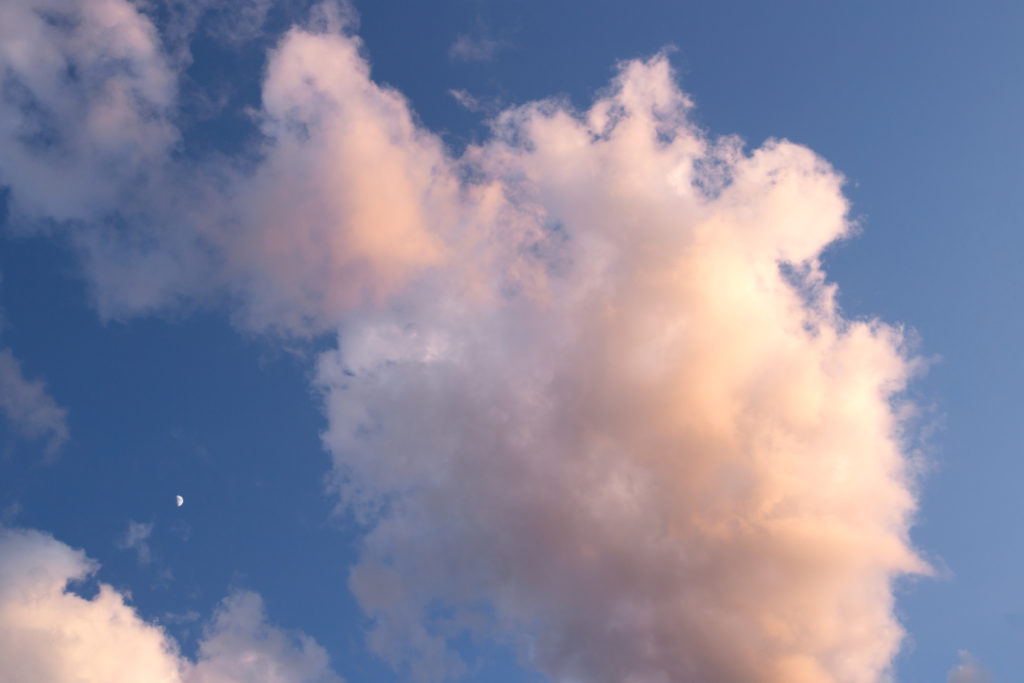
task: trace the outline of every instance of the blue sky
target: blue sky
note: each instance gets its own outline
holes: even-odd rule
[[[6,528],[0,565],[0,652],[13,653],[29,613],[51,621],[34,630],[45,659],[21,654],[24,680],[36,680],[72,648],[53,634],[75,609],[103,621],[99,584],[113,585],[130,607],[144,660],[124,681],[175,668],[182,681],[310,680],[662,680],[1011,681],[1024,667],[1019,435],[1022,233],[1024,10],[1016,3],[594,3],[217,3],[19,0],[0,12],[2,237],[0,241],[0,521]],[[34,603],[21,567],[71,567]],[[100,567],[91,573],[67,548],[80,549]]]

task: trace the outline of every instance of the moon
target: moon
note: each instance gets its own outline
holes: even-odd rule
[[[183,504],[184,500],[182,496],[180,495],[176,495],[176,503],[177,507],[181,507]]]

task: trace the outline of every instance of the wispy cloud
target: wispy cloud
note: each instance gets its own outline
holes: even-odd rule
[[[126,531],[117,541],[117,546],[122,549],[127,549],[134,550],[141,565],[149,564],[152,560],[152,554],[147,541],[152,533],[153,527],[153,523],[142,523],[131,520]]]
[[[492,60],[503,45],[499,40],[489,37],[480,30],[473,34],[460,34],[449,49],[448,55],[453,61],[470,62],[488,62]]]
[[[0,348],[0,410],[14,429],[29,438],[46,440],[45,452],[48,458],[56,455],[69,438],[69,430],[67,424],[67,410],[59,405],[49,394],[44,383],[39,380],[30,380],[25,377],[20,364],[10,348]]]
[[[502,108],[499,98],[484,98],[478,97],[463,89],[449,89],[449,93],[456,102],[462,107],[468,111],[482,113],[491,116],[498,114]]]
[[[984,670],[974,656],[969,652],[962,649],[959,653],[959,664],[954,669],[950,671],[947,679],[947,683],[992,683],[992,678],[987,671]]]
[[[12,526],[15,522],[22,511],[22,507],[19,501],[13,501],[0,511],[0,526]]]

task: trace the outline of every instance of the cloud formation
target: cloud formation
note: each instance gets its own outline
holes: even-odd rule
[[[53,457],[69,438],[69,430],[67,424],[67,410],[59,405],[49,394],[44,383],[39,380],[29,380],[24,376],[20,363],[9,348],[0,348],[0,410],[14,429],[29,438],[40,438],[46,440],[45,452],[48,457]]]
[[[421,269],[445,262],[448,255],[444,239],[458,217],[458,184],[439,140],[417,128],[404,98],[398,92],[373,85],[357,39],[293,29],[287,33],[271,56],[263,88],[262,129],[266,138],[259,164],[233,176],[227,188],[231,203],[209,237],[228,262],[230,283],[245,306],[246,323],[257,328],[322,329],[339,324],[347,311],[365,305],[380,305]]]
[[[252,592],[236,591],[225,599],[218,609],[201,642],[196,665],[184,683],[342,683],[341,679],[331,670],[326,651],[311,638],[303,634],[292,635],[268,624],[261,597]]]
[[[177,87],[170,59],[163,55],[155,27],[124,0],[80,4],[74,0],[20,0],[3,8],[0,50],[4,96],[0,108],[0,182],[11,189],[11,224],[23,232],[55,233],[75,246],[101,316],[119,318],[195,301],[232,301],[241,325],[298,334],[331,330],[351,308],[379,304],[420,270],[446,258],[444,236],[457,224],[458,183],[438,138],[418,129],[402,95],[372,83],[357,38],[292,29],[270,57],[258,119],[263,137],[253,162],[228,159],[197,168],[172,156],[180,135],[172,116]],[[329,4],[314,11],[313,24],[335,31],[349,22],[352,13]]]
[[[154,27],[124,0],[103,0],[81,3],[64,0],[13,0],[0,7],[0,63],[3,67],[0,115],[0,182],[12,189],[15,224],[20,217],[65,220],[99,218],[116,206],[133,206],[133,195],[148,189],[178,134],[167,118],[176,98],[176,76],[165,63]]]
[[[475,35],[467,34],[460,34],[448,50],[449,58],[454,61],[471,62],[488,62],[492,60],[502,45],[499,41],[484,34],[482,30],[478,30]]]
[[[893,615],[892,578],[927,569],[908,545],[907,528],[914,506],[897,396],[915,370],[897,327],[842,318],[818,260],[822,250],[849,231],[840,177],[808,149],[775,140],[747,155],[736,140],[709,140],[687,118],[689,106],[663,57],[625,64],[608,92],[583,113],[549,101],[509,111],[496,122],[494,141],[466,152],[481,178],[500,185],[520,240],[517,283],[496,275],[490,296],[471,296],[446,273],[383,313],[368,314],[349,324],[319,368],[330,425],[324,440],[334,454],[342,499],[373,522],[349,585],[378,624],[371,643],[387,657],[411,659],[422,680],[430,680],[450,655],[444,637],[480,621],[515,640],[525,660],[559,680],[877,681],[897,650],[903,632]]]
[[[973,655],[964,649],[959,652],[959,664],[954,669],[950,671],[947,679],[947,683],[991,683],[992,679],[988,672],[984,670]]]
[[[130,520],[128,527],[124,535],[118,539],[117,546],[122,549],[130,549],[135,551],[138,560],[140,564],[149,564],[152,560],[152,554],[148,542],[149,537],[152,533],[153,527],[153,523],[143,523]]]
[[[151,25],[122,2],[102,0],[134,38],[104,48],[138,67],[58,92],[58,68],[19,60],[5,35],[5,68],[28,94],[4,105],[0,174],[22,216],[49,217],[80,251],[101,312],[127,316],[190,300],[227,303],[241,326],[291,335],[338,329],[338,347],[320,358],[316,383],[323,394],[338,496],[369,529],[348,583],[373,622],[370,647],[423,681],[453,676],[466,668],[449,644],[464,632],[511,642],[524,662],[557,680],[877,682],[888,668],[904,634],[893,613],[893,579],[928,570],[907,541],[915,503],[903,389],[919,368],[897,326],[844,318],[820,262],[822,251],[851,232],[840,175],[807,148],[774,139],[749,152],[737,138],[712,138],[690,121],[691,106],[664,56],[623,63],[612,83],[585,112],[553,99],[506,110],[492,120],[493,137],[455,157],[417,121],[401,94],[373,82],[358,38],[331,30],[292,28],[269,56],[259,118],[264,140],[245,161],[215,161],[198,168],[169,156],[174,87]],[[75,29],[49,24],[24,1],[3,11],[58,45],[65,60],[92,65],[96,10],[77,9]],[[97,193],[45,202],[39,179],[17,174],[22,163],[52,175],[90,168]],[[62,125],[114,102],[124,123],[113,140],[88,130],[64,134]],[[24,134],[49,109],[61,148],[74,162],[58,169]],[[131,98],[97,97],[96,92],[132,92]],[[108,175],[113,148],[124,162]]]
[[[205,631],[195,663],[181,656],[177,643],[158,625],[144,621],[116,590],[101,582],[96,596],[86,599],[68,590],[68,583],[85,580],[93,575],[98,567],[81,552],[37,531],[0,528],[0,659],[4,664],[4,680],[10,683],[136,683],[140,680],[155,683],[341,683],[330,669],[324,650],[305,635],[292,636],[268,624],[259,596],[248,592],[236,592],[225,599]]]

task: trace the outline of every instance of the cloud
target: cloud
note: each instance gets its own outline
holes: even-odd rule
[[[0,532],[0,661],[4,662],[5,682],[14,683],[50,682],[55,683],[109,683],[145,681],[165,683],[338,683],[341,679],[331,672],[323,649],[305,635],[292,636],[268,624],[259,596],[248,592],[235,592],[226,598],[205,631],[195,663],[181,656],[177,643],[157,625],[143,620],[118,591],[100,582],[98,594],[88,600],[68,590],[68,583],[91,578],[98,566],[84,555],[47,535],[34,531],[2,528]]]
[[[167,166],[181,137],[171,118],[177,103],[177,75],[168,62],[153,24],[126,0],[15,0],[0,7],[0,182],[10,190],[8,229],[16,233],[53,235],[75,248],[101,314],[108,319],[126,310],[144,312],[188,296],[186,285],[201,252],[190,231],[168,229],[167,216],[175,215],[174,175]]]
[[[12,524],[22,512],[22,507],[19,501],[15,500],[0,511],[0,526],[8,526]]]
[[[14,218],[44,218],[62,220],[100,217],[115,205],[131,206],[136,195],[155,179],[177,134],[166,118],[176,98],[176,79],[162,57],[154,27],[124,0],[99,0],[83,3],[66,0],[13,0],[0,7],[0,63],[3,67],[0,118],[0,182],[12,189]]]
[[[501,42],[484,34],[480,30],[473,34],[460,34],[449,49],[448,55],[451,60],[465,62],[490,62],[502,46]]]
[[[27,380],[23,374],[20,363],[9,348],[0,348],[0,409],[12,427],[27,437],[46,439],[45,451],[48,457],[53,457],[69,439],[69,430],[67,424],[67,410],[59,405],[48,393],[44,383],[38,380]]]
[[[494,116],[492,137],[456,158],[415,118],[402,94],[371,81],[361,42],[329,22],[288,31],[269,57],[258,119],[264,139],[246,158],[192,165],[171,156],[173,90],[151,26],[127,5],[104,0],[140,40],[106,47],[138,68],[109,71],[136,94],[121,110],[126,163],[108,174],[108,144],[92,143],[89,130],[70,136],[68,171],[90,168],[97,194],[57,196],[49,209],[37,177],[12,183],[12,202],[76,245],[102,314],[123,317],[191,302],[227,306],[240,326],[290,336],[338,330],[338,347],[320,357],[317,378],[329,424],[323,438],[334,459],[334,485],[343,508],[358,516],[368,531],[348,582],[372,622],[370,647],[420,680],[437,680],[466,671],[451,643],[467,633],[514,644],[524,662],[558,681],[876,681],[887,671],[904,634],[893,612],[893,580],[928,570],[907,540],[916,502],[905,386],[921,368],[897,326],[843,317],[820,261],[823,251],[852,232],[841,176],[807,148],[776,139],[748,151],[737,138],[711,138],[690,120],[691,105],[663,55],[623,63],[608,89],[584,112],[557,100],[529,103]],[[89,88],[41,91],[57,130],[92,111],[111,85],[99,77]],[[65,57],[89,65],[87,11],[71,32],[16,14]],[[40,153],[7,127],[4,142],[19,155],[0,158],[5,180]],[[6,103],[4,118],[36,126],[38,109]],[[8,70],[57,78],[45,65],[15,63],[5,51]],[[157,81],[147,92],[131,76],[148,67]],[[278,641],[249,633],[272,652]]]
[[[239,44],[260,37],[269,12],[272,6],[272,0],[243,0],[238,2],[224,3],[211,2],[208,8],[215,11],[215,16],[209,23],[208,31],[213,38],[228,44]]]
[[[917,368],[897,327],[843,319],[819,262],[821,251],[850,232],[841,177],[806,148],[779,140],[746,154],[735,139],[710,140],[688,121],[689,106],[663,56],[625,64],[607,94],[582,113],[548,101],[508,111],[496,123],[495,139],[466,153],[479,178],[501,187],[503,224],[489,293],[468,290],[451,268],[399,298],[390,311],[354,315],[319,367],[329,423],[324,439],[334,456],[341,499],[371,526],[349,585],[375,623],[370,642],[385,658],[407,662],[422,681],[460,670],[445,642],[466,629],[515,641],[523,660],[557,680],[876,681],[888,668],[903,636],[893,612],[892,579],[928,569],[909,546],[907,530],[914,507],[912,467],[905,455],[899,393]],[[499,230],[482,228],[480,240],[498,240]]]
[[[230,49],[245,49],[251,41],[269,41],[275,36],[268,29],[268,18],[274,10],[290,16],[297,11],[307,12],[307,24],[310,29],[322,32],[338,32],[343,29],[354,30],[359,26],[359,14],[349,0],[323,0],[313,3],[275,3],[271,0],[146,0],[134,3],[146,17],[159,18],[159,28],[164,50],[171,64],[179,71],[185,70],[193,61],[191,46],[196,37],[205,36]]]
[[[117,542],[117,546],[122,549],[131,549],[135,551],[140,564],[149,564],[152,560],[152,555],[147,541],[151,534],[153,529],[153,523],[140,523],[130,519],[128,527],[125,533]]]
[[[261,597],[251,592],[235,592],[223,601],[206,631],[200,646],[197,664],[186,683],[290,683],[295,682],[318,683],[341,683],[341,679],[330,670],[327,653],[313,639],[301,634],[293,636],[268,624]]]
[[[449,93],[458,104],[465,109],[472,112],[482,111],[484,106],[479,99],[464,89],[449,89]]]
[[[490,116],[494,116],[500,113],[502,108],[499,98],[495,97],[487,97],[483,98],[475,96],[464,89],[449,89],[449,93],[458,105],[470,112],[481,113]]]
[[[172,151],[180,135],[171,116],[177,85],[152,23],[123,0],[87,3],[23,0],[4,9],[0,59],[9,96],[0,105],[0,182],[11,187],[11,224],[23,232],[55,233],[75,247],[98,309],[103,318],[121,318],[194,302],[234,302],[240,325],[303,334],[332,329],[351,308],[379,304],[423,269],[446,259],[444,236],[457,222],[457,181],[439,139],[417,128],[403,95],[372,83],[357,38],[294,29],[286,34],[270,56],[258,119],[263,137],[252,161],[219,160],[198,168],[173,159]],[[344,6],[319,5],[310,23],[323,29],[339,30],[352,21]],[[61,22],[46,21],[47,12],[60,13]]]
[[[957,667],[951,670],[947,678],[947,683],[991,683],[992,678],[980,665],[972,654],[965,650],[960,650],[959,655],[960,662]]]
[[[96,565],[81,553],[38,532],[3,529],[0,534],[0,660],[4,661],[5,674],[11,682],[52,681],[181,681],[181,665],[175,644],[158,627],[145,623],[114,589],[103,584],[95,597],[87,601],[66,590],[68,582],[83,580],[96,570]]]
[[[402,95],[370,82],[368,66],[359,55],[360,41],[339,35],[311,33],[295,29],[288,33],[271,56],[263,89],[262,129],[267,139],[260,162],[253,170],[232,175],[228,191],[233,200],[210,238],[226,257],[230,284],[245,303],[245,323],[258,328],[323,329],[340,323],[345,312],[364,305],[377,305],[406,284],[419,270],[442,263],[448,257],[443,239],[457,218],[458,188],[439,139],[418,129]]]

